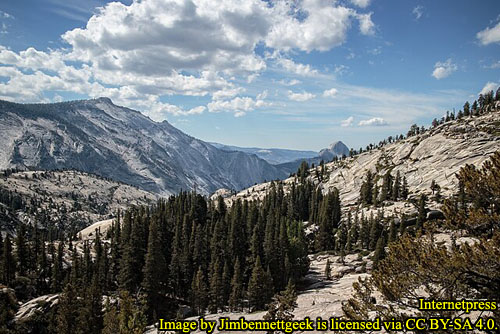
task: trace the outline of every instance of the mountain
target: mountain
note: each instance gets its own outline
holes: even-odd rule
[[[320,150],[319,154],[317,153],[312,157],[306,158],[302,158],[291,161],[278,164],[277,167],[289,174],[296,172],[299,167],[303,161],[307,162],[310,167],[312,164],[316,165],[320,164],[321,161],[328,162],[332,160],[335,156],[341,158],[343,155],[348,156],[349,154],[349,148],[341,141],[334,142],[327,148]]]
[[[319,152],[319,156],[325,161],[331,161],[335,156],[340,157],[344,156],[342,155],[348,156],[349,154],[349,149],[344,143],[340,141],[337,141],[331,144],[330,144],[328,148],[323,149]]]
[[[271,164],[275,165],[293,161],[300,159],[304,159],[316,157],[319,152],[286,149],[270,148],[240,147],[227,145],[216,143],[211,142],[210,144],[216,147],[225,151],[238,151],[243,152],[249,154],[255,154],[260,158],[265,160]]]
[[[182,190],[194,190],[206,194],[210,193],[220,188],[241,189],[262,181],[283,178],[286,173],[257,156],[235,151],[230,152],[219,149],[205,142],[185,134],[166,121],[159,123],[153,121],[139,112],[128,108],[117,106],[108,98],[66,102],[51,104],[22,104],[0,101],[0,140],[2,144],[0,151],[0,169],[14,168],[50,169],[74,169],[99,175],[136,186],[142,189],[164,195],[176,193]]]

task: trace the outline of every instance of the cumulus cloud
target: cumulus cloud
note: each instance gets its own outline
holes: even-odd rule
[[[277,62],[281,67],[290,72],[301,76],[309,77],[318,75],[318,71],[317,70],[312,68],[309,64],[305,65],[306,64],[297,63],[290,59],[284,58],[279,58],[278,57]]]
[[[119,2],[111,2],[95,10],[85,26],[67,31],[61,37],[67,45],[62,49],[43,51],[32,48],[17,52],[0,46],[1,71],[7,79],[0,84],[1,97],[26,102],[47,102],[45,93],[51,91],[73,92],[91,97],[108,96],[118,103],[144,108],[157,118],[165,114],[186,115],[204,112],[201,108],[186,110],[159,101],[171,95],[212,96],[212,110],[218,110],[225,106],[262,105],[264,100],[239,97],[246,90],[235,83],[253,80],[267,68],[267,60],[256,52],[257,45],[262,45],[279,55],[294,50],[309,52],[329,50],[344,43],[349,30],[358,21],[361,34],[372,35],[375,27],[370,13],[364,14],[342,2],[318,0],[291,1],[279,0],[271,4],[260,0],[223,0],[219,1],[199,0],[142,0],[126,5]],[[280,55],[271,59],[271,63],[299,76],[317,76],[319,71],[306,64],[301,64]],[[363,8],[369,5],[369,0],[352,0],[354,5]],[[0,11],[0,18],[13,18],[10,14]],[[312,98],[306,94],[302,98]]]
[[[493,91],[495,93],[498,88],[500,84],[495,82],[487,82],[483,88],[480,92],[480,94],[484,94],[483,95],[488,93],[491,91]]]
[[[365,8],[370,4],[371,0],[350,0],[350,1],[352,4],[357,6],[361,8]]]
[[[256,109],[264,107],[270,105],[262,99],[254,99],[250,97],[236,97],[236,98],[229,100],[222,101],[220,100],[213,101],[208,104],[208,112],[223,112],[221,111],[229,112],[234,112],[234,117],[239,117],[244,116],[247,112],[252,111]],[[263,98],[263,95],[258,96]]]
[[[423,15],[423,11],[424,7],[420,5],[417,6],[412,9],[412,14],[415,15],[415,20],[419,20],[422,16]]]
[[[359,21],[359,25],[361,33],[364,35],[373,35],[375,32],[375,25],[371,19],[372,12],[367,14],[357,14],[356,18],[357,17]]]
[[[346,119],[341,121],[341,127],[348,127],[352,126],[354,121],[354,117],[352,116],[351,116]]]
[[[439,80],[447,77],[457,70],[458,69],[457,65],[453,63],[451,59],[449,59],[444,62],[437,62],[434,67],[434,70],[432,74],[433,77]]]
[[[484,29],[476,34],[477,39],[479,40],[482,45],[487,45],[493,43],[500,43],[500,22],[499,22],[493,27]]]
[[[384,126],[389,124],[382,118],[378,117],[375,117],[367,120],[363,120],[358,123],[359,126]]]
[[[289,99],[294,101],[301,102],[307,101],[313,99],[315,96],[316,95],[308,92],[296,93],[292,91],[288,91],[288,97]]]
[[[363,34],[372,34],[372,30],[374,25],[371,19],[371,14],[359,14],[353,9],[341,5],[335,6],[329,1],[315,0],[309,0],[296,3],[292,2],[282,1],[276,2],[273,8],[274,10],[273,24],[265,41],[268,46],[273,48],[287,51],[291,49],[298,49],[302,51],[310,52],[314,50],[325,51],[340,45],[344,43],[353,18],[359,19],[360,25],[360,29]]]
[[[336,96],[338,92],[336,88],[332,88],[327,90],[326,89],[323,93],[323,96],[326,97],[334,97]]]

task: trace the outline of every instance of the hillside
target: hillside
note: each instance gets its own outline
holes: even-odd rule
[[[35,223],[41,228],[59,230],[68,233],[77,231],[97,221],[106,219],[115,214],[117,210],[123,210],[135,205],[151,205],[158,199],[156,195],[128,185],[86,173],[75,171],[27,171],[9,172],[5,171],[0,178],[0,192],[3,196],[0,205],[3,217],[0,221],[0,230],[14,232],[19,222],[30,223]],[[9,193],[14,200],[6,201]]]
[[[176,193],[182,190],[194,190],[206,194],[210,193],[221,187],[238,190],[259,182],[285,177],[287,174],[256,156],[235,151],[229,152],[218,149],[211,145],[188,135],[179,130],[166,121],[157,123],[137,111],[114,105],[108,97],[99,99],[47,104],[17,104],[0,100],[0,140],[3,144],[0,150],[0,169],[15,168],[48,169],[74,169],[99,175],[136,186],[142,189],[164,195]]]
[[[499,123],[500,112],[499,111],[472,118],[465,118],[444,123],[415,136],[387,144],[344,160],[325,164],[327,172],[323,178],[318,178],[314,170],[310,170],[308,178],[312,181],[326,193],[335,187],[339,190],[341,201],[344,206],[354,205],[358,202],[361,185],[368,170],[373,171],[379,187],[382,183],[382,176],[389,170],[393,176],[399,171],[407,180],[410,194],[410,198],[415,198],[422,193],[432,195],[431,185],[432,181],[441,187],[441,196],[450,196],[456,188],[458,182],[454,174],[460,169],[467,164],[479,166],[491,156],[495,151],[500,150],[500,121]],[[255,185],[225,199],[229,205],[238,198],[249,200],[263,198],[271,186],[271,182]],[[285,193],[298,181],[297,177],[290,177],[283,181]]]

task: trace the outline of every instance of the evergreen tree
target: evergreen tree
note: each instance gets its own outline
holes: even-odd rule
[[[149,231],[148,244],[148,248],[145,260],[145,264],[143,270],[144,278],[142,283],[142,287],[146,297],[146,302],[148,310],[147,314],[151,317],[154,311],[158,311],[159,304],[161,295],[164,290],[164,277],[166,276],[165,261],[161,249],[161,243],[157,219],[153,217]]]
[[[385,239],[384,235],[381,235],[378,239],[377,241],[375,250],[373,258],[373,268],[377,270],[380,261],[385,257]]]
[[[77,332],[79,326],[77,321],[80,305],[77,294],[73,285],[69,282],[64,289],[60,297],[56,319],[57,319],[57,330],[56,328],[58,334],[73,334]]]
[[[243,295],[243,281],[239,259],[236,259],[233,276],[231,280],[231,292],[229,302],[230,309],[233,311],[239,311],[241,310]]]
[[[250,280],[248,284],[248,294],[249,306],[251,310],[262,310],[268,301],[268,297],[266,291],[268,288],[268,282],[265,282],[269,279],[266,274],[262,267],[260,257],[257,257],[254,266]]]
[[[400,197],[401,187],[401,178],[400,173],[401,172],[397,171],[393,186],[392,195],[392,199],[393,201],[397,201]]]
[[[192,293],[192,304],[195,311],[198,315],[203,315],[208,303],[208,291],[207,286],[205,282],[205,276],[200,266],[195,277],[193,280],[191,289]]]
[[[372,171],[368,170],[364,181],[362,184],[360,192],[360,198],[362,203],[366,205],[368,205],[372,204],[373,194],[372,195],[373,185],[373,176]]]
[[[19,276],[26,276],[29,265],[29,261],[28,246],[26,240],[26,232],[25,225],[21,223],[18,226],[17,233],[15,241],[16,246],[16,250],[17,266],[16,266]],[[39,255],[36,252],[35,256]]]
[[[426,203],[426,196],[423,194],[422,193],[419,199],[418,206],[417,226],[417,230],[418,229],[422,228],[424,223],[426,220],[426,207],[425,209]]]
[[[396,241],[397,237],[397,232],[394,219],[392,219],[391,222],[389,230],[389,237],[388,242],[390,243]]]
[[[8,286],[15,278],[16,266],[16,262],[14,257],[12,253],[12,245],[10,239],[10,235],[9,237],[8,233],[3,243],[2,269],[2,281]]]
[[[273,301],[269,305],[267,313],[262,317],[267,321],[276,321],[280,320],[287,321],[292,321],[294,317],[293,311],[297,306],[297,295],[295,287],[290,280],[286,288],[286,289],[273,297]],[[270,334],[275,333],[274,331],[269,331],[266,333]]]

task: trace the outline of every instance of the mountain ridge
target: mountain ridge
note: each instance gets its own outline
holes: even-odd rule
[[[117,106],[108,98],[62,102],[53,104],[21,104],[0,100],[0,140],[6,144],[0,152],[0,169],[15,168],[58,169],[75,169],[96,174],[137,186],[142,189],[164,195],[168,195],[184,190],[194,190],[206,194],[210,193],[220,188],[240,189],[265,180],[279,179],[287,175],[282,171],[256,156],[248,155],[241,152],[226,152],[184,133],[166,121],[159,123],[153,121],[138,111],[124,107]]]

